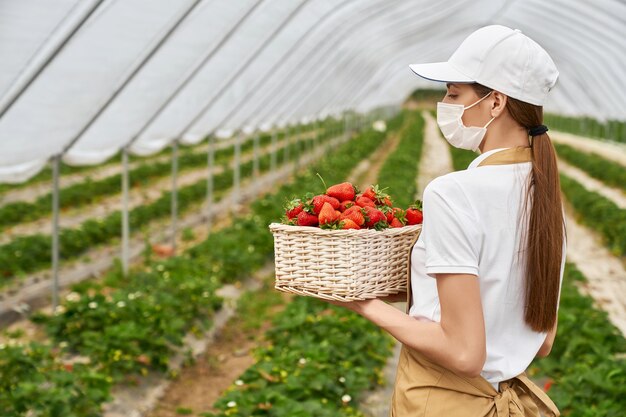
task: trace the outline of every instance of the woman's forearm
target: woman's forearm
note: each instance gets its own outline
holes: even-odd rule
[[[476,365],[476,358],[469,357],[472,350],[469,346],[464,346],[462,340],[455,340],[454,335],[448,334],[439,322],[420,321],[379,300],[375,299],[359,303],[354,310],[361,315],[385,330],[400,342],[424,354],[428,359],[461,375],[469,377],[477,376],[481,370]]]

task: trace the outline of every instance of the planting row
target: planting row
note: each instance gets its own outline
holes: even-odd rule
[[[615,256],[626,256],[626,210],[620,208],[611,200],[593,191],[588,190],[578,182],[564,174],[560,174],[561,188],[567,199],[576,212],[576,220],[597,232],[603,237],[606,245]]]
[[[581,295],[576,286],[587,282],[584,276],[572,263],[567,263],[564,274],[558,318],[558,329],[553,349],[548,357],[535,359],[529,368],[529,375],[548,378],[544,388],[559,407],[562,414],[579,417],[615,417],[622,416],[626,407],[626,341],[618,329],[611,324],[606,313],[595,308],[592,297]]]
[[[559,156],[569,163],[586,172],[592,177],[597,179],[610,186],[616,187],[626,191],[626,167],[616,162],[608,160],[594,153],[589,153],[578,150],[568,145],[557,143],[553,144]]]
[[[50,267],[51,237],[47,234],[38,234],[28,236],[18,237],[7,244],[0,246],[0,277],[6,278],[0,285],[7,284],[7,279],[18,275]],[[120,235],[122,216],[119,210],[100,220],[91,219],[84,222],[77,228],[60,230],[60,259],[64,260],[76,258],[96,245],[103,244]],[[166,216],[171,213],[171,192],[164,192],[158,200],[146,205],[137,207],[129,212],[129,222],[132,229],[137,230],[147,225],[152,221]],[[194,203],[203,201],[206,196],[206,178],[190,185],[181,188],[177,191],[178,197],[178,208],[182,213]],[[232,168],[213,177],[213,185],[216,198],[225,193],[233,184],[234,172]],[[259,172],[268,171],[271,167],[271,154],[266,154],[258,159]],[[240,166],[241,179],[252,176],[255,161],[250,161]],[[325,134],[318,139],[321,143],[330,139],[330,134]],[[306,139],[312,145],[315,139]]]
[[[60,165],[60,175],[68,175],[80,173],[86,175],[99,169],[105,166],[118,164],[121,159],[121,151],[104,162],[104,163],[92,166],[72,166],[62,163]],[[43,182],[50,182],[52,179],[52,168],[46,167],[36,175],[24,183],[14,184],[0,184],[0,195],[7,191],[26,187]],[[148,156],[141,156],[129,155],[129,162],[137,162],[148,163],[162,157],[171,157],[171,147],[165,147],[161,152]],[[324,130],[336,129],[343,128],[343,122],[329,118],[317,124],[319,126],[324,125]],[[179,152],[180,156],[194,152],[199,148],[206,146],[205,140],[196,145],[180,147]],[[307,125],[299,125],[297,129],[302,133],[309,131],[315,128],[315,124],[309,124]],[[281,139],[286,135],[287,129],[278,131],[277,139]],[[290,127],[289,131],[290,135],[294,129]]]
[[[387,159],[381,168],[378,181],[379,184],[390,188],[386,191],[395,197],[395,205],[401,207],[406,207],[414,202],[417,191],[416,179],[419,168],[419,162],[421,158],[424,135],[424,119],[420,112],[414,112],[404,111],[406,120],[404,123],[404,127],[400,133],[400,141],[398,147]]]
[[[200,414],[208,417],[282,415],[297,416],[362,416],[360,412],[354,407],[363,391],[382,382],[381,370],[391,352],[392,339],[373,324],[359,316],[344,309],[338,309],[316,299],[298,297],[279,315],[274,319],[272,328],[264,336],[270,346],[258,349],[256,353],[257,362],[243,373],[213,406],[220,412]],[[378,184],[388,185],[399,204],[410,204],[416,192],[415,187],[419,160],[422,145],[424,121],[419,113],[403,111],[395,121],[402,123],[400,144],[384,163],[378,176]]]
[[[151,370],[166,370],[169,358],[187,332],[198,332],[208,327],[207,319],[221,303],[213,291],[226,282],[233,282],[251,273],[267,262],[273,252],[273,241],[267,227],[280,211],[284,200],[298,191],[302,185],[321,187],[314,173],[319,172],[332,181],[340,181],[362,159],[372,152],[384,137],[382,133],[366,131],[334,151],[321,162],[291,183],[253,203],[250,214],[233,219],[232,225],[210,235],[207,240],[180,256],[161,262],[150,262],[147,268],[132,272],[125,279],[119,271],[113,271],[100,283],[86,282],[76,285],[53,315],[38,314],[32,318],[43,325],[55,348],[34,344],[26,346],[3,346],[0,350],[0,372],[14,377],[0,381],[0,408],[6,415],[77,416],[97,416],[102,402],[108,398],[111,384],[126,381],[131,382],[134,375],[145,374]],[[62,365],[64,355],[81,355],[87,364]]]
[[[603,123],[593,118],[587,117],[572,117],[553,114],[544,114],[544,123],[552,129],[588,137],[606,139],[612,140],[617,142],[626,143],[626,122],[615,120],[609,120]]]
[[[62,189],[59,193],[59,209],[75,208],[95,203],[100,199],[104,197],[121,193],[121,184],[122,174],[118,173],[96,181],[89,179]],[[0,208],[0,230],[10,226],[38,219],[50,215],[52,204],[52,193],[48,193],[39,197],[33,202],[16,202],[10,203]],[[147,162],[129,170],[129,179],[131,187],[148,187],[153,180],[170,175],[171,167],[171,161]],[[178,157],[178,170],[183,171],[204,167],[207,163],[207,157],[206,152],[200,153],[187,152]],[[214,156],[214,161],[216,165],[231,161],[234,156],[234,146],[216,150]],[[272,140],[272,136],[268,133],[259,137],[259,148],[266,148]],[[254,140],[249,140],[241,145],[241,152],[251,151],[254,145]],[[290,142],[290,146],[294,147],[296,145]]]

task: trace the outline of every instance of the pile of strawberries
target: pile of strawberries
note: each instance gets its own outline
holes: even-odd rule
[[[352,184],[347,182],[329,186],[324,194],[316,195],[308,193],[304,199],[297,198],[288,202],[285,207],[285,217],[283,223],[293,225],[319,227],[323,229],[372,229],[381,230],[387,228],[397,228],[409,225],[421,224],[423,219],[421,201],[417,200],[414,204],[405,209],[394,207],[390,196],[376,185],[370,186],[362,193]]]

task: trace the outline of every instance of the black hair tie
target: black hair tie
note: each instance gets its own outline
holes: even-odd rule
[[[544,125],[539,125],[533,127],[528,130],[528,132],[531,137],[538,136],[544,134],[548,131],[548,127]]]

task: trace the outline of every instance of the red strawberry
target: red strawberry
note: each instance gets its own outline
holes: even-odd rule
[[[341,221],[341,225],[342,229],[360,229],[359,225],[355,223],[355,222],[348,218]]]
[[[354,185],[349,182],[345,182],[343,183],[337,184],[330,187],[326,190],[326,194],[332,197],[336,198],[340,201],[350,200],[354,200],[356,195],[357,191]]]
[[[372,200],[373,202],[376,198],[376,192],[375,192],[373,187],[371,186],[367,188],[362,194],[363,197],[366,197]]]
[[[405,212],[403,209],[396,207],[383,206],[379,208],[385,215],[387,219],[388,223],[392,224],[391,223],[393,219],[398,219],[401,223],[406,224]]]
[[[320,226],[329,224],[335,222],[340,217],[330,203],[324,203],[321,209],[318,217]]]
[[[376,229],[384,228],[388,225],[385,214],[379,210],[375,208],[368,206],[363,207],[364,211],[365,209],[366,217],[365,222],[365,226],[369,228],[378,228]]]
[[[300,226],[317,226],[319,222],[317,216],[309,213],[305,211],[301,211],[297,216],[297,224]]]
[[[320,212],[324,203],[329,203],[334,209],[338,209],[340,206],[340,202],[336,198],[325,195],[318,195],[313,197],[312,201],[313,213],[319,215]]]
[[[405,213],[407,222],[410,225],[421,224],[423,221],[422,204],[421,200],[416,200],[416,202],[407,209]]]
[[[344,212],[345,211],[349,208],[355,205],[355,202],[350,200],[346,200],[340,203],[340,211]]]
[[[356,204],[362,207],[369,206],[374,208],[377,206],[376,205],[373,200],[363,196],[359,196],[356,200]]]
[[[303,210],[304,206],[300,199],[292,199],[286,206],[286,215],[288,219],[292,219],[294,218]]]
[[[393,218],[391,222],[389,224],[390,227],[395,228],[399,228],[404,226],[397,218]]]
[[[374,185],[369,187],[361,196],[366,197],[373,201],[377,205],[383,205],[392,206],[392,203],[390,199],[388,194],[383,191],[386,189],[380,189],[378,185]]]
[[[355,210],[349,210],[341,214],[342,215],[338,218],[341,220],[349,219],[350,220],[359,226],[363,225],[365,221],[365,219],[359,208]]]

